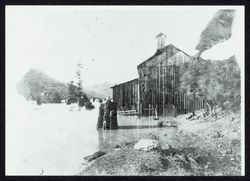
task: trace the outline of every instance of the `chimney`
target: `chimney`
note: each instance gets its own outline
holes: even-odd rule
[[[165,41],[166,35],[162,33],[160,33],[156,36],[157,42],[157,50],[160,50],[165,47]]]

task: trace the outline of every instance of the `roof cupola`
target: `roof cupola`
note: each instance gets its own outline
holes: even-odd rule
[[[160,33],[156,36],[157,42],[157,50],[160,50],[164,48],[165,47],[165,43],[166,35],[164,33]]]

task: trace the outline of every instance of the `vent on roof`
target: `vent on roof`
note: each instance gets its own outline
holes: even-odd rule
[[[160,33],[156,36],[157,42],[157,50],[160,50],[164,48],[165,46],[165,41],[166,35],[162,33]]]

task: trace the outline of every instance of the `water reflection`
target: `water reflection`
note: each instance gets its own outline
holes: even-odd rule
[[[163,121],[163,117],[159,117],[158,121],[153,119],[154,118],[148,117],[126,116],[120,116],[119,114],[118,119],[118,125],[119,125],[117,130],[113,130],[109,129],[105,130],[101,128],[97,130],[98,134],[98,142],[99,150],[103,150],[120,147],[122,144],[126,144],[126,142],[132,142],[146,137],[151,138],[153,134],[159,134],[160,131],[170,127],[168,126],[162,126],[162,128],[159,128],[159,121]]]
[[[103,150],[110,149],[110,148],[115,146],[115,145],[118,141],[118,132],[122,133],[124,131],[120,130],[109,130],[99,129],[97,130],[98,134],[98,145],[100,150]]]

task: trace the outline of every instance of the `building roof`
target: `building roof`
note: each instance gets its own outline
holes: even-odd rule
[[[163,49],[159,50],[156,51],[155,54],[146,60],[142,62],[142,63],[137,66],[137,68],[141,67],[142,66],[153,59],[155,57],[170,49],[175,50],[176,52],[176,53],[168,54],[168,55],[167,59],[171,57],[175,54],[178,52],[181,52],[190,57],[192,57],[185,52],[176,47],[172,44],[168,44],[170,45],[165,46]],[[115,86],[109,87],[113,89],[114,87],[118,86],[134,81],[138,81],[138,78],[134,79],[129,81],[114,85]]]
[[[142,62],[142,63],[137,66],[137,68],[141,67],[142,66],[148,62],[149,62],[155,57],[163,53],[163,52],[167,52],[165,51],[172,49],[172,50],[174,49],[178,52],[182,52],[186,55],[190,57],[190,55],[189,55],[185,52],[176,47],[172,44],[168,44],[170,45],[165,46],[163,49],[159,50],[156,51],[155,54],[146,60]],[[167,58],[173,57],[172,56],[176,53],[171,53],[173,54],[169,54]]]
[[[113,85],[115,86],[109,87],[113,89],[114,87],[119,86],[123,84],[130,83],[128,82],[138,81],[138,78],[134,78],[136,79],[133,79],[129,81],[128,81],[118,84]]]

